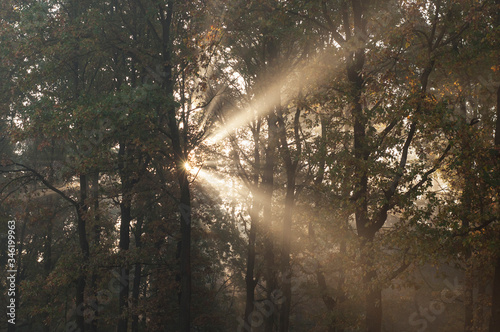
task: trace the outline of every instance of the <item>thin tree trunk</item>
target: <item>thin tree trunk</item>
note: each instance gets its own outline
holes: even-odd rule
[[[140,263],[136,263],[134,269],[134,274],[132,294],[132,304],[134,311],[132,317],[132,332],[139,332],[139,321],[138,308],[141,279],[142,266]],[[141,240],[143,223],[143,216],[138,216],[137,218],[136,231],[134,232],[136,248],[139,249],[141,248],[142,244]]]
[[[129,280],[129,274],[130,272],[127,255],[130,245],[130,225],[131,221],[132,187],[128,162],[130,151],[126,143],[120,141],[118,157],[119,158],[118,165],[121,182],[121,189],[122,199],[120,203],[120,213],[121,218],[119,231],[120,235],[119,248],[122,255],[123,262],[120,268],[120,280],[119,305],[119,317],[117,327],[117,332],[126,332],[128,324],[128,316]]]
[[[317,186],[321,185],[323,181],[325,173],[326,159],[326,151],[328,126],[326,117],[324,114],[320,114],[321,132],[319,151],[319,155],[318,170],[317,175],[313,183]]]
[[[287,187],[284,210],[283,233],[283,239],[281,257],[282,289],[283,287],[283,303],[281,309],[279,332],[288,332],[290,325],[291,299],[292,296],[291,287],[292,272],[291,269],[290,261],[292,222],[292,213],[294,204],[295,186],[295,170],[287,170]]]
[[[89,243],[88,243],[86,231],[86,217],[88,209],[87,202],[88,194],[87,196],[88,184],[87,176],[83,174],[80,177],[80,198],[79,207],[77,213],[77,229],[81,251],[82,251],[83,259],[80,269],[80,273],[77,280],[76,297],[76,302],[77,312],[76,319],[77,327],[83,332],[85,331],[85,320],[83,315],[83,311],[85,307],[85,301],[86,273],[87,265],[90,255]]]
[[[181,331],[186,332],[190,332],[190,316],[191,294],[191,205],[189,184],[186,172],[180,169],[183,165],[178,165],[178,179],[181,190],[181,197],[179,209],[180,209],[181,237],[180,268],[181,274],[180,315]]]
[[[246,301],[244,319],[246,326],[251,326],[251,316],[254,310],[255,298],[255,288],[258,282],[254,275],[256,255],[255,249],[258,230],[259,216],[261,208],[261,205],[258,188],[260,171],[260,146],[259,142],[260,136],[260,120],[259,120],[253,132],[254,146],[254,171],[253,182],[254,190],[252,207],[250,212],[251,222],[249,237],[247,257],[247,267],[245,279],[246,285]]]
[[[251,326],[251,317],[254,310],[255,296],[255,288],[257,284],[257,280],[254,278],[255,258],[255,243],[256,239],[258,218],[257,211],[256,203],[254,200],[254,206],[252,206],[251,217],[251,224],[250,228],[249,237],[247,257],[247,266],[245,279],[246,287],[246,299],[244,319],[246,326]]]
[[[464,179],[464,186],[462,196],[462,226],[466,232],[469,230],[470,224],[470,220],[469,215],[472,210],[472,200],[473,190],[472,186],[475,181],[473,171],[472,151],[469,142],[470,138],[466,131],[463,132],[462,141],[462,150],[464,155],[464,159],[461,174]],[[471,260],[471,248],[466,245],[465,250],[465,277],[464,300],[464,332],[469,332],[473,330],[473,316],[474,308],[473,289],[474,285],[473,274],[473,263]],[[465,101],[462,99],[460,103],[460,108],[462,120],[462,124],[464,127],[468,126],[467,121],[467,113]]]
[[[47,223],[47,233],[45,238],[43,259],[44,261],[44,271],[45,277],[48,277],[52,270],[52,245],[53,221],[51,216]],[[44,332],[49,332],[51,327],[50,324],[44,324],[43,328]],[[48,203],[50,204],[52,200],[49,197]],[[49,314],[45,317],[49,318]]]
[[[92,172],[91,179],[92,196],[93,206],[93,212],[94,216],[93,233],[94,236],[93,241],[93,246],[98,249],[100,241],[100,229],[99,206],[99,171]],[[97,332],[98,328],[98,323],[97,321],[99,313],[98,308],[99,306],[97,290],[96,292],[98,278],[96,269],[92,270],[91,283],[91,287],[94,294],[94,299],[93,306],[95,315],[93,317],[91,324],[91,332]]]
[[[465,276],[464,299],[464,331],[469,332],[473,331],[474,323],[474,305],[473,290],[474,286],[473,273],[473,265],[470,261],[471,256],[470,251],[466,253],[466,267]]]
[[[85,332],[85,320],[83,314],[85,307],[86,270],[90,254],[89,244],[87,239],[86,228],[86,216],[88,209],[87,200],[88,180],[86,174],[80,174],[80,198],[79,207],[77,213],[77,230],[79,238],[79,242],[83,257],[82,265],[80,267],[80,274],[77,280],[76,295],[76,301],[77,313],[76,321],[78,329],[82,332]],[[72,62],[73,80],[73,97],[76,101],[79,99],[81,90],[80,78],[79,49],[78,37],[74,48],[75,56]],[[79,2],[74,0],[70,4],[70,11],[69,15],[72,20],[75,20],[79,17],[81,10]]]
[[[264,192],[263,213],[263,224],[265,224],[264,247],[265,274],[267,299],[272,303],[273,299],[273,292],[276,291],[277,285],[275,266],[274,241],[272,231],[273,220],[272,211],[272,199],[274,188],[274,177],[275,157],[277,145],[277,135],[276,116],[272,112],[268,117],[268,143],[265,154],[265,163],[263,173],[263,180],[262,180]],[[274,321],[276,314],[276,308],[273,304],[264,318],[264,332],[273,332]]]
[[[296,173],[301,150],[301,144],[299,134],[300,115],[301,111],[300,108],[297,108],[294,120],[294,131],[296,150],[296,156],[292,159],[292,155],[287,142],[286,125],[282,113],[281,106],[278,106],[277,114],[278,112],[279,133],[281,144],[281,149],[284,155],[284,159],[287,177],[287,185],[284,208],[283,227],[282,236],[281,267],[283,295],[283,303],[281,308],[279,332],[287,332],[290,327],[291,297],[292,297],[291,286],[292,272],[290,263],[292,224],[293,222],[292,217],[295,198],[295,189]]]
[[[493,282],[492,302],[491,313],[491,317],[489,327],[489,332],[495,332],[500,331],[500,254],[497,253],[498,256],[496,261]],[[497,159],[500,159],[499,150],[500,152],[500,86],[497,91],[497,110],[495,138],[495,147],[497,151]]]

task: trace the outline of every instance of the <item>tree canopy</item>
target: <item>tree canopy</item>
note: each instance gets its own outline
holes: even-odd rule
[[[8,309],[0,325],[6,331],[332,331],[500,331],[500,134],[500,16],[499,1],[420,0],[410,1],[316,0],[179,1],[175,0],[5,0],[0,5],[0,218],[3,307]]]

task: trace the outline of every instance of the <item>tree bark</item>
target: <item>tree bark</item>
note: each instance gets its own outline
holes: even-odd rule
[[[268,92],[266,97],[268,98],[271,113],[267,116],[268,132],[268,142],[265,152],[265,164],[263,172],[263,181],[264,197],[263,210],[263,229],[265,226],[264,247],[265,275],[266,283],[266,293],[268,302],[271,307],[264,317],[264,332],[272,332],[274,328],[276,318],[278,314],[274,297],[278,287],[274,240],[273,227],[272,199],[274,190],[274,176],[276,161],[276,154],[279,143],[278,124],[276,112],[280,106],[280,87],[267,87]],[[264,48],[264,62],[267,62],[266,67],[267,73],[264,78],[269,85],[274,81],[273,75],[279,74],[279,57],[280,53],[279,42],[276,37],[269,34],[269,31],[265,31],[263,44]]]
[[[257,213],[257,208],[253,205],[251,213],[251,224],[250,228],[249,237],[247,257],[247,264],[245,280],[246,288],[246,299],[244,319],[246,326],[251,326],[251,317],[254,310],[255,296],[255,288],[257,284],[257,280],[254,278],[255,258],[255,243],[256,239],[258,218]],[[256,204],[255,200],[253,204]]]
[[[189,184],[186,172],[182,170],[179,170],[183,165],[178,165],[178,178],[181,191],[181,198],[179,207],[180,211],[181,235],[180,266],[181,275],[180,314],[181,331],[190,332],[190,315],[191,293],[191,212],[191,205]]]
[[[256,127],[253,131],[254,147],[254,166],[253,185],[254,191],[252,208],[250,212],[251,224],[249,233],[249,237],[247,257],[247,266],[245,279],[246,287],[246,301],[244,319],[246,326],[251,326],[251,316],[254,310],[255,298],[255,288],[258,282],[254,275],[256,255],[255,249],[258,230],[259,216],[261,208],[261,204],[258,189],[260,170],[260,122],[258,122]]]
[[[85,331],[85,322],[83,314],[83,311],[85,307],[85,301],[86,273],[87,265],[90,255],[89,245],[86,232],[86,216],[88,209],[87,200],[88,194],[87,196],[88,183],[87,176],[82,174],[80,177],[80,200],[77,211],[77,229],[80,247],[82,252],[83,258],[79,276],[77,280],[76,297],[76,304],[77,312],[76,319],[77,327],[83,332]]]
[[[489,332],[495,332],[500,331],[500,254],[496,261],[493,282],[492,302],[491,311],[491,315],[489,327]]]
[[[285,201],[283,223],[283,239],[281,257],[281,267],[283,296],[283,303],[281,308],[279,332],[285,332],[289,331],[290,325],[291,299],[292,295],[291,288],[291,284],[292,274],[290,262],[291,239],[292,223],[292,213],[294,204],[295,186],[295,170],[287,170],[287,187]]]
[[[121,142],[119,146],[119,172],[121,180],[121,189],[122,199],[120,203],[121,222],[120,223],[120,236],[119,247],[122,261],[120,269],[120,281],[119,304],[119,317],[117,327],[117,332],[126,332],[128,324],[128,313],[129,281],[129,275],[130,271],[129,267],[127,254],[130,246],[130,229],[131,217],[132,189],[129,166],[127,160],[129,157],[129,150],[126,143]]]
[[[266,290],[267,298],[272,304],[273,300],[273,292],[276,291],[277,284],[275,268],[274,241],[272,231],[273,220],[272,211],[272,199],[274,188],[274,177],[275,157],[277,145],[277,133],[276,116],[273,112],[267,116],[268,124],[268,144],[265,153],[265,163],[263,173],[263,180],[262,180],[264,192],[263,207],[263,225],[265,222],[264,239],[264,254],[265,268]],[[264,319],[264,332],[273,332],[274,321],[276,314],[276,308],[273,304],[269,314]]]
[[[132,304],[134,311],[132,315],[132,322],[131,324],[132,332],[139,332],[139,321],[138,308],[141,279],[142,266],[140,263],[136,263],[134,269],[134,275],[132,293]],[[142,245],[141,238],[142,236],[143,216],[138,216],[137,219],[136,229],[134,233],[136,249],[140,249]]]
[[[472,157],[473,153],[469,141],[471,138],[468,132],[467,113],[465,101],[462,99],[460,103],[460,108],[462,120],[462,126],[466,129],[462,132],[462,136],[463,166],[461,170],[461,174],[464,180],[464,185],[461,199],[462,207],[462,226],[465,232],[468,232],[471,225],[471,221],[469,216],[473,208],[472,204],[473,188],[475,181],[474,169]],[[471,259],[472,251],[468,244],[466,243],[464,257],[465,255],[465,274],[464,297],[464,332],[469,332],[473,330],[474,306],[473,290],[474,286],[473,273],[473,263]]]
[[[491,315],[489,327],[489,332],[495,332],[500,331],[500,254],[497,253],[498,256],[496,261],[493,282],[492,302],[491,311]],[[498,162],[500,159],[500,85],[497,90],[496,130],[495,133],[495,146],[497,158],[497,168],[498,166]]]
[[[299,107],[297,107],[294,120],[294,134],[296,149],[296,156],[292,159],[292,154],[287,142],[286,126],[280,105],[278,108],[279,137],[281,142],[281,149],[284,155],[284,161],[287,175],[286,190],[284,209],[282,238],[281,263],[282,284],[283,292],[283,303],[281,308],[279,332],[287,332],[290,327],[291,297],[292,297],[291,285],[292,273],[290,262],[292,226],[293,222],[292,216],[295,198],[295,193],[296,173],[301,150],[301,144],[299,134],[300,115],[301,111]]]
[[[170,0],[167,3],[166,13],[162,8],[160,11],[160,20],[162,27],[162,55],[164,63],[164,74],[163,87],[169,100],[166,111],[167,125],[169,129],[172,146],[174,154],[174,160],[178,185],[180,190],[180,198],[179,202],[181,239],[180,242],[180,294],[179,298],[180,312],[179,323],[181,332],[189,332],[191,315],[190,311],[191,303],[191,197],[187,171],[184,166],[187,158],[187,150],[182,148],[181,135],[176,117],[176,107],[174,103],[174,83],[172,75],[172,58],[171,51],[172,43],[170,34],[171,30],[172,17],[174,8],[174,1]]]
[[[93,231],[94,235],[93,242],[93,246],[98,249],[100,241],[100,229],[99,206],[99,171],[94,171],[91,176],[91,184],[92,192],[93,210],[94,218]],[[92,272],[91,282],[91,286],[94,296],[94,301],[93,306],[95,315],[94,316],[91,323],[91,332],[97,332],[98,328],[98,324],[97,319],[98,319],[99,311],[98,295],[96,290],[98,279],[97,272],[94,268]]]

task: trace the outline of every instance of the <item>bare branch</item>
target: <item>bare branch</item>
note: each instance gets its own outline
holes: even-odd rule
[[[19,163],[13,162],[13,166],[14,165],[21,167],[32,174],[49,189],[61,196],[62,198],[72,204],[77,210],[78,211],[80,207],[79,203],[68,196],[63,192],[50,183],[48,180],[46,180],[44,176],[34,169],[28,166]]]

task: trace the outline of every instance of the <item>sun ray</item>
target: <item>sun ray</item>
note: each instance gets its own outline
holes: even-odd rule
[[[254,188],[250,189],[247,183],[242,180],[236,176],[234,176],[227,174],[222,175],[209,169],[202,168],[195,171],[197,174],[197,180],[201,182],[205,185],[210,185],[212,188],[217,190],[221,195],[229,197],[230,196],[235,196],[248,197],[249,195],[254,196],[261,196],[261,194],[256,190]]]
[[[255,97],[251,103],[235,116],[230,119],[218,130],[207,137],[208,144],[214,144],[218,143],[233,133],[239,128],[249,123],[259,116],[264,116],[271,112],[278,100],[283,105],[287,104],[298,95],[300,91],[306,92],[311,89],[321,84],[331,77],[332,73],[340,69],[339,55],[331,49],[329,52],[324,52],[313,57],[305,63],[298,64],[294,70],[288,70],[274,78],[274,83],[267,87],[264,92]]]

